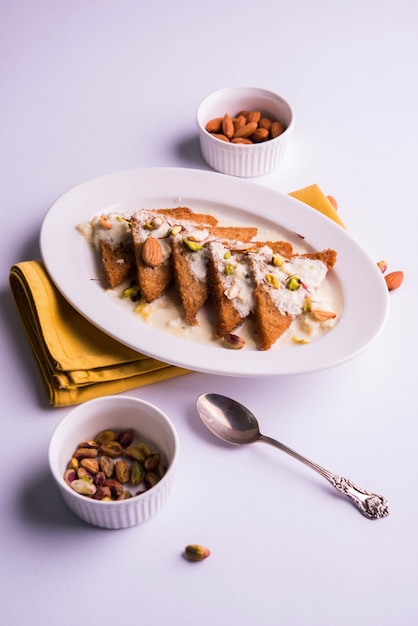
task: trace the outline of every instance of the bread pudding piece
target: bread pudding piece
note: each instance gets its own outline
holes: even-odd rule
[[[192,325],[198,325],[197,314],[208,298],[209,292],[207,270],[207,262],[208,250],[206,245],[209,241],[221,239],[228,240],[236,238],[243,242],[249,242],[257,233],[257,229],[252,227],[227,227],[215,226],[204,229],[198,228],[193,224],[189,229],[183,227],[181,231],[172,235],[172,248],[174,275],[176,286],[181,299],[187,321]]]
[[[147,303],[152,302],[161,296],[174,279],[172,252],[172,233],[183,228],[185,224],[190,228],[191,223],[202,228],[217,225],[217,220],[213,216],[195,213],[185,206],[170,209],[144,210],[134,213],[131,218],[132,228],[132,236],[139,291]],[[145,242],[151,237],[159,243],[154,243],[153,248],[154,253],[160,248],[160,259],[156,262],[152,262],[144,250],[149,247]]]
[[[91,239],[94,246],[99,252],[100,264],[108,287],[114,288],[130,277],[134,275],[136,266],[135,253],[131,230],[131,214],[114,212],[106,214],[102,214],[92,219],[91,226]],[[167,212],[183,218],[193,213],[190,208],[183,207],[172,209],[162,209],[156,212]]]
[[[133,246],[131,242],[113,243],[107,240],[101,239],[99,245],[99,252],[101,265],[107,285],[111,288],[115,288],[132,275],[135,265]]]
[[[190,325],[198,325],[197,314],[208,298],[208,292],[206,264],[206,248],[197,242],[191,242],[193,249],[189,248],[181,237],[172,237],[172,259],[175,283],[184,311],[186,319]]]
[[[251,273],[254,283],[254,294],[255,302],[254,315],[260,350],[267,350],[277,341],[290,326],[293,320],[304,311],[322,284],[328,272],[336,263],[337,253],[330,249],[319,252],[293,255],[290,259],[273,252],[272,247],[266,246],[257,251],[248,254]]]
[[[253,291],[253,284],[245,248],[252,244],[242,244],[241,251],[237,242],[228,242],[212,241],[207,244],[208,254],[208,278],[210,291],[215,307],[215,337],[219,338],[233,332],[250,314],[254,306]]]
[[[254,285],[249,263],[249,252],[255,253],[261,248],[265,246],[265,242],[246,241],[241,232],[241,241],[224,240],[208,244],[208,260],[210,289],[215,303],[216,317],[215,337],[223,337],[238,328],[253,311],[255,306],[254,291]],[[292,255],[293,249],[290,243],[282,241],[269,242],[276,253],[287,257]]]
[[[121,213],[108,213],[94,217],[90,224],[90,228],[89,232],[92,245],[98,250],[99,254],[100,263],[107,286],[111,288],[116,287],[129,277],[133,271],[135,262],[130,227],[129,216]]]

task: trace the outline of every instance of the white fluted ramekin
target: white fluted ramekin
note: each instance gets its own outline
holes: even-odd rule
[[[200,144],[203,157],[210,166],[219,172],[239,177],[253,177],[267,174],[278,168],[283,161],[288,143],[294,124],[294,113],[290,104],[281,96],[268,90],[255,87],[229,87],[216,92],[207,97],[200,105],[197,112],[197,123],[199,131]],[[281,122],[287,128],[282,134],[275,138],[259,143],[248,145],[230,143],[216,138],[205,129],[206,125],[209,121],[218,117],[222,117],[227,113],[233,118],[240,110],[255,111],[261,111],[262,115]]]
[[[50,469],[61,494],[69,509],[85,522],[102,528],[115,529],[131,527],[147,521],[159,512],[166,502],[172,489],[179,447],[177,434],[168,416],[155,406],[145,401],[133,397],[120,395],[99,398],[84,403],[71,410],[55,429],[51,439],[48,452]],[[167,472],[157,484],[142,494],[122,501],[100,501],[77,493],[65,482],[64,475],[67,465],[79,443],[93,439],[100,431],[109,429],[121,430],[132,427],[138,436],[149,442],[155,451],[160,452],[167,462]]]

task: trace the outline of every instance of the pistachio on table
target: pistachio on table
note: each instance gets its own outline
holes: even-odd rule
[[[157,484],[164,475],[167,469],[162,460],[162,455],[157,451],[153,451],[147,443],[143,441],[135,442],[135,433],[133,429],[128,428],[118,432],[110,429],[101,431],[94,439],[80,443],[77,447],[68,463],[64,476],[65,482],[78,493],[84,496],[103,501],[124,500],[143,493]]]
[[[186,559],[193,561],[201,561],[209,557],[211,553],[209,549],[203,546],[196,544],[189,544],[185,549],[184,554]]]

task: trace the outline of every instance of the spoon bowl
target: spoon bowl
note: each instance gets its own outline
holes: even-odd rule
[[[251,411],[235,400],[218,394],[206,393],[198,397],[196,403],[197,410],[205,426],[216,436],[226,442],[236,445],[250,444],[259,441],[266,443],[278,448],[317,472],[342,494],[350,498],[364,516],[370,519],[376,519],[387,516],[389,512],[387,501],[384,497],[359,488],[349,480],[332,473],[301,455],[280,442],[264,435],[260,431],[258,421]]]
[[[261,436],[258,423],[256,418],[248,409],[238,402],[218,394],[208,393],[200,396],[197,400],[197,409],[203,422],[210,431],[219,438],[226,442],[237,445],[253,443],[259,440]]]

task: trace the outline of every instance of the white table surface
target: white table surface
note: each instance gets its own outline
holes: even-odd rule
[[[413,0],[331,2],[323,0],[212,1],[209,7],[190,0],[141,2],[133,0],[4,0],[0,3],[1,245],[1,453],[0,562],[1,584],[0,621],[5,626],[32,624],[47,626],[127,623],[156,624],[334,626],[411,626],[418,623],[418,499],[416,493],[418,425],[416,379],[417,330],[416,261],[417,118],[418,4]],[[285,193],[315,183],[338,200],[340,213],[350,232],[376,260],[387,259],[390,269],[406,272],[403,287],[390,295],[390,318],[376,342],[357,358],[329,371],[287,378],[250,380],[195,374],[128,392],[157,404],[171,416],[180,437],[181,452],[174,491],[161,515],[137,528],[109,532],[83,524],[66,509],[48,473],[47,448],[51,433],[69,409],[49,407],[7,284],[12,263],[39,258],[39,233],[44,215],[57,197],[81,181],[118,170],[154,166],[208,169],[199,152],[195,116],[198,104],[209,92],[232,85],[256,85],[280,92],[292,102],[296,113],[296,124],[287,159],[281,170],[256,180]],[[194,408],[196,396],[205,391],[225,393],[248,405],[258,416],[262,429],[320,464],[389,499],[390,516],[370,522],[315,473],[275,449],[261,444],[237,449],[218,443],[201,425]],[[185,544],[197,542],[209,546],[213,555],[203,563],[190,564],[180,557]]]

